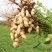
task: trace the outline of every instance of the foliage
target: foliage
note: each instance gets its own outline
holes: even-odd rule
[[[52,32],[52,15],[51,11],[45,8],[42,4],[41,2],[40,4],[38,0],[37,2],[37,6],[35,8],[35,13],[34,18],[36,18],[41,24],[41,26],[43,26],[45,32],[46,29],[50,31],[48,32]],[[43,12],[42,13],[42,11],[43,11]],[[45,27],[46,27],[46,28],[45,29]]]

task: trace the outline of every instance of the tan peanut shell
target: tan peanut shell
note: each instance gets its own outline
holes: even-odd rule
[[[22,8],[21,13],[22,17],[24,17],[25,13],[24,8]]]
[[[24,30],[21,30],[20,34],[23,35],[25,33]]]
[[[26,36],[24,34],[20,36],[23,38],[26,39]]]
[[[22,22],[20,25],[20,27],[24,27]]]
[[[19,46],[19,43],[17,42],[13,42],[13,47],[15,48]]]
[[[29,21],[29,20],[25,15],[23,18],[23,21]]]
[[[29,6],[24,6],[24,10],[25,8],[27,11],[28,7]]]
[[[17,25],[13,24],[13,29],[17,29]]]
[[[20,28],[21,30],[20,26],[19,24],[16,32],[18,34],[20,34]]]
[[[14,36],[16,39],[18,35],[16,32]]]
[[[16,24],[16,20],[17,19],[13,20],[13,24]]]
[[[32,24],[31,20],[30,22],[29,20],[29,24]]]
[[[33,8],[31,11],[31,15],[33,16],[35,12],[35,10]]]
[[[19,3],[18,4],[19,7],[23,7],[23,5],[21,2]]]
[[[11,27],[10,30],[13,30],[13,27]]]
[[[32,26],[31,25],[28,29],[28,31],[30,34],[32,30]]]
[[[24,21],[24,26],[27,27],[29,26],[28,21]]]
[[[24,30],[21,30],[20,34],[22,38],[26,39],[26,35],[25,37],[24,32],[25,34]]]
[[[27,3],[23,1],[22,4],[25,5]]]
[[[16,42],[19,42],[19,39],[17,38],[16,37],[14,41]]]
[[[19,12],[19,10],[15,9],[13,12],[14,15],[17,15]]]
[[[17,23],[18,24],[22,23],[22,18],[23,17],[19,16]]]
[[[14,34],[12,33],[10,33],[11,39],[13,42],[14,38]]]
[[[31,22],[35,22],[34,21],[31,17],[30,20]]]
[[[39,33],[39,26],[36,26],[36,33]]]
[[[28,10],[26,10],[26,17],[31,17],[31,15],[30,15]]]

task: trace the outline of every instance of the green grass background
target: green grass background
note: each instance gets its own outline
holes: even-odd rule
[[[52,42],[47,44],[45,44],[45,39],[48,33],[43,31],[39,31],[41,32],[38,34],[34,33],[36,32],[34,30],[33,32],[29,34],[29,33],[26,34],[27,38],[26,40],[21,38],[22,42],[18,48],[13,48],[12,42],[10,38],[10,32],[9,28],[3,27],[5,26],[0,25],[0,52],[52,52]]]

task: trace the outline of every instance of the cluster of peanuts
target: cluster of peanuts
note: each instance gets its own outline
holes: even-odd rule
[[[29,0],[22,0],[19,4],[18,2],[18,6],[21,8],[18,8],[15,14],[16,14],[15,18],[14,18],[12,23],[11,26],[10,30],[12,31],[10,35],[11,37],[12,42],[13,40],[13,46],[14,48],[18,47],[21,41],[19,39],[20,37],[26,39],[25,32],[26,34],[26,29],[30,34],[33,28],[37,31],[35,32],[39,32],[39,26],[36,26],[36,29],[33,23],[34,21],[32,18],[33,14],[34,16],[35,10],[33,7],[34,4],[35,6],[35,2],[32,0],[33,1]]]

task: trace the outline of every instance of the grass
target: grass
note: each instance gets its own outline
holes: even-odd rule
[[[22,42],[18,48],[13,48],[11,39],[10,38],[10,30],[7,28],[1,25],[0,26],[0,52],[52,52],[52,41],[51,43],[45,44],[45,40],[47,33],[43,31],[42,31],[38,34],[34,33],[36,32],[34,30],[33,32],[29,34],[29,33],[26,34],[27,38],[26,40],[25,40],[21,38]]]

